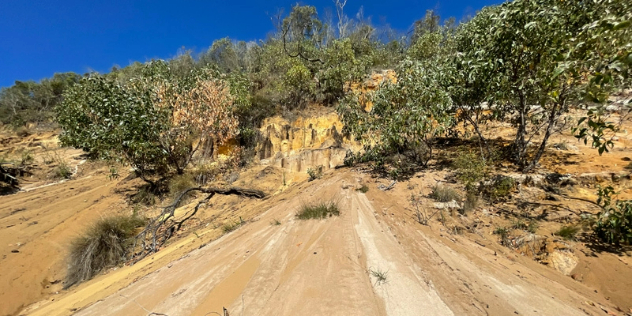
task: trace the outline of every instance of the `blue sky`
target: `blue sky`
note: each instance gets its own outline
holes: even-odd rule
[[[134,1],[114,0],[103,1],[77,0],[30,0],[0,0],[0,87],[11,86],[15,80],[38,80],[51,76],[56,72],[74,71],[82,74],[89,71],[107,72],[114,65],[126,66],[133,61],[145,61],[152,58],[170,58],[182,47],[200,51],[211,45],[214,40],[228,36],[240,40],[252,40],[264,38],[274,28],[269,17],[282,8],[287,12],[296,1],[273,0],[269,1],[229,0]],[[362,5],[366,17],[370,15],[377,26],[386,23],[399,30],[405,31],[429,9],[434,9],[443,17],[455,16],[458,20],[467,15],[471,15],[484,6],[503,2],[498,0],[442,0],[412,1],[394,0],[364,1],[348,0],[344,13],[353,17]],[[300,2],[316,6],[321,17],[327,8],[334,10],[333,0],[314,0]]]

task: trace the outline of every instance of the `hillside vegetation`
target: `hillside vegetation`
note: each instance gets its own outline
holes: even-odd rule
[[[199,209],[210,206],[213,195],[232,194],[262,199],[270,193],[246,187],[227,187],[239,179],[239,169],[253,162],[263,143],[262,121],[277,115],[291,121],[303,112],[322,106],[335,113],[345,127],[327,135],[360,145],[347,153],[344,165],[361,167],[377,179],[389,178],[387,185],[378,186],[380,197],[392,189],[400,196],[396,204],[406,204],[407,219],[424,228],[437,219],[451,236],[484,229],[505,248],[518,251],[530,245],[533,259],[554,253],[552,237],[535,236],[548,211],[531,215],[543,205],[567,209],[567,205],[538,203],[543,199],[560,202],[561,197],[574,199],[559,192],[572,181],[557,172],[542,171],[545,154],[555,134],[569,133],[601,155],[612,150],[629,113],[632,55],[632,3],[620,0],[565,1],[559,0],[518,0],[484,8],[466,21],[443,20],[431,10],[413,24],[413,31],[402,35],[386,27],[377,27],[359,13],[354,20],[344,14],[344,2],[337,1],[337,21],[323,21],[314,6],[296,4],[288,14],[275,16],[275,30],[265,39],[253,43],[220,38],[198,56],[187,50],[171,59],[140,62],[102,74],[57,74],[40,82],[19,82],[0,91],[0,122],[27,137],[35,127],[58,126],[60,145],[81,149],[90,163],[108,164],[110,181],[134,182],[127,203],[134,204],[133,217],[104,217],[72,242],[66,287],[83,282],[114,266],[137,262],[158,250],[194,220]],[[616,198],[614,174],[611,182],[587,185],[598,201],[587,201],[594,212],[575,211],[550,234],[570,242],[582,236],[608,251],[619,252],[632,243],[632,202]],[[339,207],[347,203],[336,199],[303,204],[291,219],[305,219],[304,225],[322,225],[319,221],[338,221],[360,213]],[[24,176],[32,172],[33,159],[27,151],[19,162],[0,159],[0,182],[11,194],[20,190]],[[483,205],[505,216],[501,226],[482,228],[469,215]],[[257,217],[233,216],[220,226],[227,235]],[[316,186],[328,179],[322,166],[306,166],[310,181]],[[414,184],[413,176],[430,169],[445,179]],[[60,157],[60,184],[80,172],[77,164],[72,170]],[[617,121],[607,114],[615,95],[629,98],[615,109]],[[176,221],[176,209],[193,199],[199,200],[184,216]],[[388,282],[386,271],[372,270],[377,284]],[[267,167],[251,177],[250,185],[271,172]],[[531,195],[529,202],[514,198],[516,190]],[[271,227],[284,225],[289,219],[270,218]],[[282,193],[287,187],[285,171],[278,175]],[[354,191],[367,194],[369,187],[363,181]],[[368,199],[354,196],[367,211]],[[220,187],[206,187],[221,175]],[[408,182],[408,191],[393,186]],[[506,138],[494,133],[500,125]],[[428,194],[414,191],[421,184]],[[137,217],[141,205],[147,212]],[[195,192],[208,194],[202,200]],[[371,80],[377,74],[384,80]],[[342,181],[343,190],[351,187]]]

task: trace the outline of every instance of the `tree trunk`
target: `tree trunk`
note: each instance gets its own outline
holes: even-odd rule
[[[556,119],[559,114],[558,112],[558,108],[561,107],[559,103],[556,103],[551,110],[549,117],[547,128],[543,139],[537,151],[535,156],[531,162],[522,169],[523,172],[528,172],[532,170],[538,162],[546,149],[546,145],[552,133],[553,126],[554,126],[557,120]],[[564,102],[563,100],[559,101],[563,104]]]

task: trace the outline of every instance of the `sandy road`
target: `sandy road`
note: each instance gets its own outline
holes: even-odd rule
[[[384,206],[385,192],[375,192],[373,201],[345,185],[355,180],[348,174],[335,176],[306,187],[300,194],[285,198],[279,196],[269,201],[270,207],[255,221],[206,245],[161,268],[115,293],[79,311],[76,315],[146,315],[152,311],[169,315],[212,315],[226,307],[232,315],[507,315],[583,315],[585,310],[598,311],[595,307],[581,306],[583,296],[533,271],[523,278],[510,273],[503,260],[489,259],[490,253],[467,243],[472,251],[462,253],[412,224],[397,228],[380,218],[376,210]],[[293,215],[304,202],[338,199],[342,215],[322,220],[298,221]],[[83,295],[79,291],[34,311],[32,315],[48,315],[63,314],[73,295]],[[386,282],[379,282],[370,271],[386,272]],[[125,267],[110,277],[122,277]],[[273,218],[281,221],[282,225],[271,225]]]

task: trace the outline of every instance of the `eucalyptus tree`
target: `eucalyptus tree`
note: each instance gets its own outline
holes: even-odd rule
[[[466,98],[458,103],[488,101],[493,108],[493,119],[509,121],[517,130],[511,151],[516,162],[525,173],[534,168],[544,152],[548,141],[570,104],[579,100],[584,87],[583,64],[579,62],[586,52],[587,47],[578,47],[574,40],[582,31],[582,27],[591,21],[594,4],[591,0],[583,2],[548,0],[519,0],[505,3],[495,8],[481,11],[465,26],[460,29],[459,63],[466,74],[461,81],[470,89]],[[531,151],[534,141],[537,145]],[[542,135],[537,141],[536,135]]]
[[[64,101],[56,107],[57,120],[63,129],[60,139],[63,144],[85,149],[94,157],[122,157],[135,168],[143,179],[154,186],[158,183],[151,176],[157,173],[163,179],[172,171],[181,174],[189,163],[198,146],[210,137],[219,144],[238,134],[238,120],[233,114],[235,97],[228,82],[218,73],[208,69],[198,69],[182,79],[172,75],[166,62],[156,61],[144,65],[140,76],[123,85],[115,79],[99,75],[93,75],[83,79],[64,94]]]

